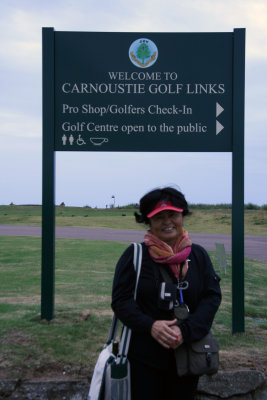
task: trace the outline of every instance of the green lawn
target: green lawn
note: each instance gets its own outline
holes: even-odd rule
[[[50,322],[40,321],[40,289],[41,283],[40,262],[41,238],[23,237],[0,237],[0,296],[1,300],[0,307],[0,377],[33,377],[44,374],[79,376],[90,376],[98,353],[106,339],[112,314],[110,308],[112,280],[116,262],[122,252],[129,244],[125,243],[71,239],[56,239],[55,303],[55,318]],[[266,366],[266,330],[267,326],[266,315],[267,306],[266,299],[266,263],[249,259],[245,259],[246,286],[245,291],[246,299],[245,303],[246,329],[245,334],[231,335],[231,262],[228,256],[227,275],[218,269],[215,253],[210,252],[215,268],[222,278],[223,302],[216,316],[213,330],[218,338],[221,346],[221,368],[230,369],[238,366],[263,370]]]
[[[94,209],[86,207],[64,207],[56,206],[56,226],[70,226],[118,229],[129,229],[140,230],[145,229],[143,225],[136,223],[133,215],[136,210],[135,208]],[[231,210],[226,208],[197,209],[193,208],[192,215],[188,216],[184,219],[184,225],[189,232],[204,233],[212,233],[231,234]],[[0,224],[26,225],[41,226],[41,206],[0,206]],[[254,210],[245,210],[245,235],[267,235],[267,209],[256,209]]]

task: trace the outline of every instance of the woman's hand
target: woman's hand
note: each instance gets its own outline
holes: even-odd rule
[[[171,348],[175,349],[179,347],[183,342],[183,338],[181,330],[177,325],[173,325],[171,328],[173,329],[176,334],[177,340],[175,344],[174,342],[171,346]]]
[[[166,320],[159,320],[154,322],[151,329],[151,334],[154,339],[160,344],[164,347],[168,349],[171,348],[175,349],[176,348],[183,342],[183,340],[180,328],[178,326],[174,325],[177,321],[176,319],[170,321]]]

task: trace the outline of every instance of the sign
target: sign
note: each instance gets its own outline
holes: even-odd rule
[[[42,272],[41,317],[50,320],[54,315],[55,211],[55,151],[147,151],[232,152],[232,333],[244,332],[244,96],[245,74],[245,29],[234,29],[234,33],[103,33],[81,32],[55,32],[53,28],[43,28],[43,196],[42,219]]]
[[[233,82],[232,78],[233,48],[233,33],[102,33],[80,32],[55,32],[55,150],[60,151],[216,151],[224,152],[232,151],[232,114]]]

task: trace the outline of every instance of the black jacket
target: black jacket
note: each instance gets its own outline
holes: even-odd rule
[[[143,255],[141,271],[138,287],[136,302],[133,297],[136,277],[133,265],[133,245],[127,248],[119,260],[115,271],[112,294],[112,307],[118,318],[126,325],[132,329],[132,336],[128,356],[160,369],[166,369],[170,358],[173,357],[172,350],[165,349],[153,339],[150,332],[153,323],[157,320],[173,320],[173,310],[160,309],[159,304],[159,289],[163,278],[159,269],[159,265],[152,260],[149,254],[147,246],[142,243]],[[189,268],[185,278],[189,285],[188,289],[183,291],[184,300],[190,310],[189,318],[185,321],[179,323],[185,343],[197,340],[206,335],[210,329],[216,312],[220,304],[221,294],[219,283],[219,278],[215,272],[207,252],[199,245],[193,244],[189,259]],[[178,282],[168,266],[164,265],[174,283]]]

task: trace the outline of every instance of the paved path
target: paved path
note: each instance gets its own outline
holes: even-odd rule
[[[127,242],[138,242],[143,240],[144,235],[144,231],[130,230],[121,230],[109,229],[91,228],[69,227],[56,227],[56,237],[65,238],[76,238],[96,240],[103,240]],[[245,236],[245,257],[267,262],[267,236]],[[219,234],[208,234],[192,233],[191,235],[192,241],[201,245],[208,250],[215,250],[215,243],[224,243],[226,253],[231,253],[231,235]],[[32,226],[0,225],[0,236],[41,236],[41,228]]]

